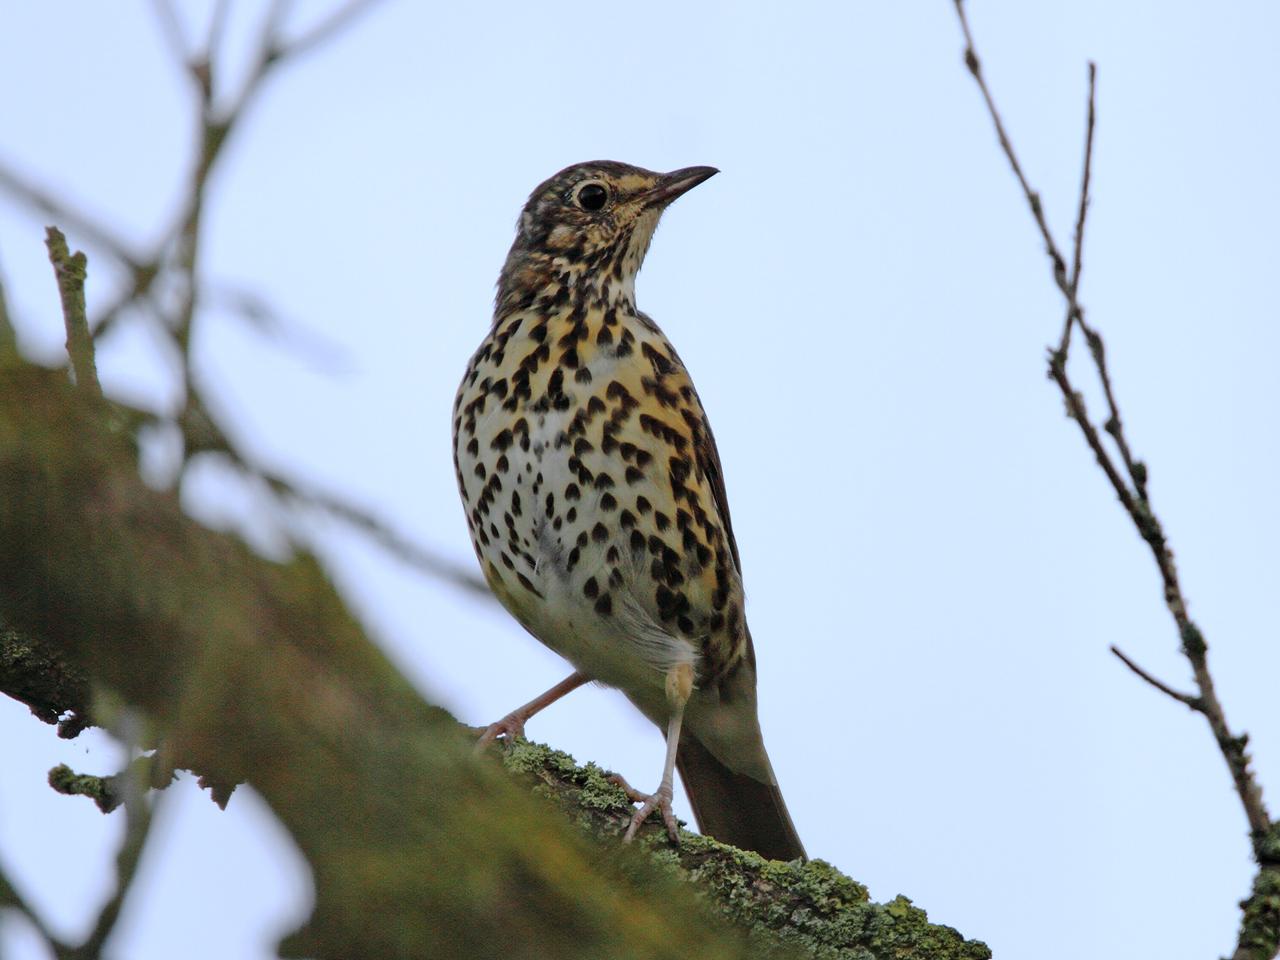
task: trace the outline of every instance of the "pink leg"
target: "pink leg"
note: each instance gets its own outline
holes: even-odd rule
[[[679,828],[672,807],[674,769],[684,709],[691,695],[693,684],[693,667],[687,663],[679,663],[668,671],[665,685],[668,702],[671,709],[666,737],[667,745],[662,777],[658,789],[651,795],[634,790],[621,776],[611,778],[626,791],[632,802],[640,802],[641,806],[634,814],[623,838],[624,844],[632,841],[640,827],[653,811],[658,811],[664,823],[669,837],[673,843],[679,844]]]
[[[589,681],[590,677],[576,671],[545,692],[486,728],[476,744],[476,749],[481,750],[504,734],[509,740],[515,737],[524,735],[524,725],[531,717],[567,694]]]

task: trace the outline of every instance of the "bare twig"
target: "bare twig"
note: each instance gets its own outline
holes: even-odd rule
[[[1153,687],[1174,699],[1183,703],[1195,711],[1200,711],[1200,704],[1198,699],[1191,695],[1177,691],[1161,681],[1139,666],[1116,646],[1112,645],[1109,650],[1117,657],[1133,672]]]
[[[59,960],[69,957],[70,948],[56,937],[47,926],[38,912],[21,894],[9,879],[4,870],[0,867],[0,907],[7,907],[15,910],[26,918],[38,934],[45,942]]]
[[[170,0],[152,0],[152,4],[161,34],[176,64],[185,70],[190,70],[192,61],[181,24]]]
[[[482,578],[406,538],[384,520],[334,494],[307,488],[295,480],[283,476],[255,459],[229,438],[209,410],[198,383],[193,380],[189,385],[188,403],[179,420],[188,459],[195,454],[213,454],[223,457],[249,477],[261,481],[282,502],[328,514],[366,535],[394,557],[423,572],[490,600],[492,595]]]
[[[64,226],[82,241],[108,255],[132,272],[138,268],[141,259],[127,242],[88,216],[68,206],[48,192],[18,173],[8,164],[0,159],[0,188]]]
[[[1280,861],[1280,839],[1265,806],[1246,751],[1248,736],[1231,733],[1207,663],[1207,643],[1189,615],[1172,553],[1148,495],[1146,465],[1132,456],[1114,394],[1102,337],[1087,323],[1078,300],[1082,245],[1089,194],[1095,110],[1095,68],[1090,64],[1088,114],[1084,163],[1071,274],[1067,276],[1062,255],[1046,222],[1040,198],[1028,183],[982,73],[962,0],[953,0],[965,41],[965,63],[980,88],[1002,149],[1020,183],[1051,260],[1054,279],[1067,301],[1067,317],[1058,349],[1049,351],[1048,372],[1063,394],[1069,416],[1076,421],[1086,441],[1139,534],[1149,546],[1163,581],[1165,603],[1178,629],[1182,651],[1191,665],[1198,694],[1184,694],[1155,679],[1116,648],[1111,649],[1137,676],[1205,717],[1227,765],[1250,828],[1254,857],[1262,867],[1253,897],[1243,903],[1244,917],[1236,956],[1242,960],[1273,956],[1280,944],[1280,911],[1254,902],[1265,895],[1270,904],[1276,862]],[[1116,466],[1067,371],[1067,352],[1073,324],[1083,333],[1106,399],[1109,414],[1101,429],[1113,437],[1125,473]]]
[[[1083,238],[1087,213],[1090,202],[1091,164],[1095,123],[1096,65],[1091,61],[1088,66],[1088,98],[1085,152],[1079,205],[1074,235],[1075,241],[1070,276],[1070,292],[1063,331],[1058,350],[1064,364],[1068,353],[1072,326],[1079,316],[1078,292],[1082,267]]]
[[[1026,197],[1052,263],[1054,279],[1064,295],[1071,296],[1071,290],[1065,261],[1056,244],[1046,221],[1040,196],[1030,185],[1022,169],[985,80],[963,8],[963,0],[954,0],[966,44],[964,56],[966,66],[976,80],[994,122],[998,139]]]
[[[381,0],[349,0],[315,24],[299,36],[288,42],[282,53],[290,57],[302,55],[318,47],[371,11]]]
[[[203,48],[206,56],[211,62],[217,57],[228,16],[230,5],[229,0],[217,0],[209,21],[206,37]]]
[[[97,960],[114,929],[124,902],[130,891],[143,853],[153,817],[153,811],[147,800],[148,785],[144,775],[133,763],[121,774],[118,782],[123,792],[123,803],[126,819],[125,835],[117,853],[115,889],[100,911],[90,935],[83,943],[67,954],[68,960]],[[157,796],[156,803],[164,802]]]
[[[315,365],[330,372],[349,370],[349,362],[340,345],[308,329],[302,324],[286,316],[266,298],[252,290],[232,284],[216,284],[202,287],[201,300],[211,306],[219,306],[244,320],[263,336],[274,340]]]
[[[79,387],[100,398],[102,392],[97,375],[93,340],[89,331],[85,303],[85,289],[87,260],[83,252],[70,253],[64,234],[54,226],[46,230],[46,244],[58,283],[67,338],[66,345]]]
[[[260,469],[257,473],[280,496],[301,506],[318,509],[360,531],[393,556],[419,570],[489,600],[493,596],[485,582],[470,571],[446,560],[410,541],[388,524],[370,513],[343,500],[321,492],[300,487],[296,482],[288,481]]]

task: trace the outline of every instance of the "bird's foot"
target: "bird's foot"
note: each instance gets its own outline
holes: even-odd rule
[[[501,736],[505,737],[506,743],[510,744],[516,738],[525,736],[525,717],[521,711],[514,711],[502,719],[489,725],[483,732],[477,741],[474,749],[477,753],[482,751]]]
[[[654,810],[659,811],[671,841],[679,845],[679,825],[672,808],[673,789],[671,783],[663,783],[654,794],[647,794],[633,788],[621,775],[613,774],[608,779],[623,789],[631,802],[641,804],[640,808],[635,812],[623,837],[623,842],[628,843],[632,841],[640,827]]]

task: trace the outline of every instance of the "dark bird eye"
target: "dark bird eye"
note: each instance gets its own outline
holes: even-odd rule
[[[577,203],[582,209],[592,212],[601,211],[609,197],[608,189],[597,183],[588,183],[578,190],[576,197]]]

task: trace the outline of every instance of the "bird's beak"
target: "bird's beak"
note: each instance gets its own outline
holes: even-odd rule
[[[662,176],[656,186],[647,192],[644,197],[644,206],[664,206],[696,186],[718,173],[718,169],[710,166],[694,166],[673,171]]]

